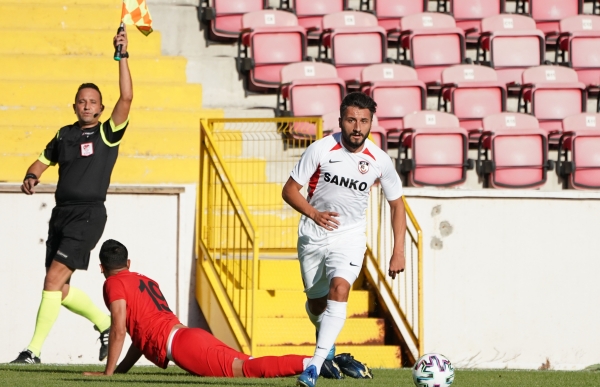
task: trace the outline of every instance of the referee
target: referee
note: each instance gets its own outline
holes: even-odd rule
[[[113,168],[117,158],[119,145],[127,127],[133,95],[132,81],[128,65],[127,34],[123,29],[113,38],[114,47],[121,45],[121,59],[118,64],[120,96],[109,119],[102,123],[100,119],[104,109],[101,92],[94,83],[84,83],[78,88],[73,107],[78,122],[61,128],[48,144],[37,160],[27,170],[21,189],[27,195],[33,194],[43,172],[50,166],[59,164],[59,177],[55,195],[56,205],[52,212],[46,244],[46,274],[34,332],[31,342],[12,363],[36,364],[41,362],[40,355],[42,346],[58,316],[61,304],[69,310],[90,320],[99,332],[101,345],[99,360],[104,360],[107,355],[111,318],[100,310],[83,291],[69,285],[70,279],[75,270],[87,270],[91,252],[103,233],[107,217],[104,204]]]

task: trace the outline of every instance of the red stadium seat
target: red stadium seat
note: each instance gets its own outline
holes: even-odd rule
[[[419,79],[426,83],[441,83],[441,70],[452,65],[463,63],[465,59],[465,42],[464,31],[456,27],[454,19],[448,15],[427,12],[407,16],[402,18],[399,29],[388,33],[400,32],[398,39],[398,50],[397,59],[402,64],[414,67],[417,71]],[[407,54],[410,50],[410,60]]]
[[[339,76],[348,83],[358,84],[362,69],[370,64],[381,63],[387,58],[386,31],[378,25],[376,17],[369,13],[350,11],[346,11],[325,15],[322,20],[322,32],[319,44],[319,60],[333,64],[336,68]]]
[[[400,19],[405,16],[413,14],[426,12],[428,7],[428,0],[373,0],[373,10],[377,18],[379,25],[386,30],[398,28]],[[370,9],[369,0],[361,0],[360,7],[361,11],[366,11]]]
[[[579,81],[587,85],[598,85],[600,78],[600,57],[597,52],[600,52],[600,16],[586,15],[578,15],[561,20],[559,26],[558,44],[556,44],[556,63],[566,65],[572,68],[577,72]]]
[[[531,16],[536,22],[537,28],[541,30],[545,33],[558,30],[558,25],[560,20],[583,13],[583,0],[517,0],[517,12]]]
[[[242,34],[238,40],[238,51],[237,62],[238,70],[244,77],[244,86],[247,91],[267,91],[277,88],[281,84],[280,73],[282,68],[288,64],[304,60],[306,53],[306,39],[305,28],[298,26],[296,16],[289,12],[274,10],[264,10],[244,14],[242,20]]]
[[[419,187],[424,186],[456,186],[465,182],[467,170],[472,168],[472,161],[468,159],[468,134],[464,129],[460,128],[458,118],[450,114],[436,111],[420,111],[409,114],[404,117],[405,128],[401,132],[399,151],[397,161],[397,168],[400,173],[410,185]]]
[[[404,116],[415,111],[426,109],[426,86],[422,81],[418,80],[416,71],[412,68],[400,65],[386,63],[373,65],[363,68],[361,75],[361,90],[375,100],[377,104],[377,113],[379,125],[384,128],[387,132],[392,131],[386,138],[386,142],[397,142],[399,133],[397,130],[404,128]]]
[[[481,132],[483,117],[506,111],[506,103],[507,93],[505,85],[498,81],[496,72],[491,68],[483,66],[466,64],[449,67],[442,72],[442,85],[438,101],[438,109],[447,111],[450,104],[450,112],[459,118],[460,126],[466,129],[470,135]]]
[[[587,189],[600,189],[600,114],[582,113],[565,118],[562,125],[563,133],[559,144],[559,148],[557,164],[557,171],[559,175],[563,180],[564,188]]]
[[[530,112],[540,121],[540,127],[544,129],[551,135],[558,133],[562,130],[562,120],[566,117],[586,111],[587,99],[586,86],[578,81],[577,74],[574,70],[559,66],[541,66],[529,68],[522,73],[522,80],[523,84],[519,98],[519,111]]]
[[[242,16],[246,13],[266,9],[268,0],[203,0],[201,6],[198,8],[200,13],[200,18],[205,34],[206,45],[210,42],[219,42],[232,43],[239,37],[242,23]]]
[[[348,6],[348,0],[280,0],[280,9],[289,9],[295,13],[298,18],[298,23],[307,30],[309,39],[319,39],[323,15],[344,11]]]
[[[479,35],[478,33],[482,31],[481,24],[481,20],[487,17],[505,13],[505,0],[439,0],[437,11],[451,14],[455,19],[457,27],[461,28],[466,31],[467,41],[475,43]]]
[[[300,117],[313,116],[321,116],[338,109],[345,94],[345,82],[338,77],[335,67],[329,64],[314,62],[300,62],[285,66],[281,70],[281,85],[277,97],[278,103],[276,111],[278,116],[296,116]],[[306,123],[299,123],[294,125],[292,132],[296,137],[305,137],[316,138],[316,129],[314,125]]]
[[[484,179],[484,187],[505,188],[538,188],[546,182],[547,176],[547,171],[553,169],[554,163],[548,160],[548,148],[546,132],[539,128],[537,119],[530,115],[519,113],[500,113],[485,117],[483,121],[483,132],[479,140],[477,164],[476,168],[478,175]]]
[[[507,84],[520,82],[522,73],[526,68],[543,64],[545,60],[545,37],[541,30],[536,29],[535,21],[530,17],[512,14],[503,14],[482,19],[482,33],[478,41],[477,56],[478,63],[487,65],[495,69],[501,82]]]

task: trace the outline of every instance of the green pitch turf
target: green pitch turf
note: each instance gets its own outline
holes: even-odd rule
[[[103,369],[97,366],[27,365],[18,366],[0,365],[0,386],[18,386],[73,387],[77,386],[96,387],[114,387],[118,386],[139,387],[151,385],[184,386],[295,386],[295,378],[258,379],[226,379],[193,377],[174,366],[164,370],[154,367],[135,367],[129,374],[110,377],[86,377],[81,374],[85,371],[99,371]],[[587,371],[571,372],[549,371],[474,370],[457,370],[454,387],[557,387],[600,386],[600,373],[596,367]],[[394,370],[383,370],[375,369],[373,380],[356,380],[348,378],[344,380],[331,380],[320,378],[316,386],[323,387],[341,386],[413,387],[410,369]]]

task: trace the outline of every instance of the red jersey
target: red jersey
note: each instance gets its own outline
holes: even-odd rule
[[[103,293],[105,304],[109,309],[112,302],[122,299],[126,301],[126,327],[134,346],[138,348],[149,361],[162,368],[166,368],[168,363],[166,351],[168,338],[172,328],[180,322],[170,309],[157,283],[144,275],[127,270],[123,270],[117,274],[107,278],[104,284]]]

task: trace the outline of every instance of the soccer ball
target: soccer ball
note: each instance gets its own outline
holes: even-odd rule
[[[454,368],[449,360],[441,354],[435,353],[431,353],[421,356],[416,362],[412,369],[413,382],[414,381],[416,387],[444,387],[451,386],[454,380]]]

